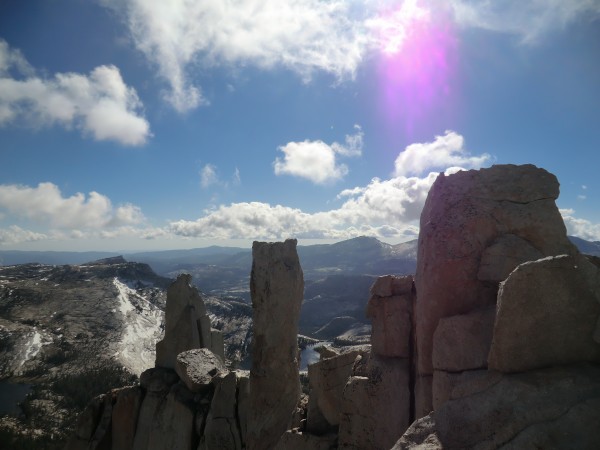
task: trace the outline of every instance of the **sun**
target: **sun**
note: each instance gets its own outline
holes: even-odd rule
[[[408,131],[418,121],[426,120],[429,113],[435,110],[439,103],[447,100],[452,88],[451,81],[456,63],[456,40],[451,23],[439,9],[434,10],[427,4],[418,0],[406,0],[398,9],[384,11],[370,22],[380,52],[378,85],[386,115],[395,121],[402,118]]]

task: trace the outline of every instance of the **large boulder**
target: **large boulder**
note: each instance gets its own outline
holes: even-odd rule
[[[583,255],[550,257],[520,265],[500,287],[494,335],[489,355],[489,368],[503,372],[515,372],[580,361],[591,361],[600,362],[600,280],[600,270]]]
[[[577,250],[566,236],[566,229],[555,202],[559,192],[559,185],[555,176],[534,166],[497,165],[487,169],[463,171],[447,176],[440,174],[430,190],[421,215],[417,267],[415,283],[418,298],[416,304],[416,347],[418,377],[430,377],[433,373],[433,347],[434,333],[441,318],[464,314],[496,303],[498,278],[511,271],[526,257],[543,255],[576,254]],[[416,403],[423,403],[423,399],[416,398]],[[518,250],[521,243],[525,250]]]
[[[177,357],[175,371],[186,386],[191,392],[199,392],[208,390],[213,380],[217,377],[226,374],[228,371],[220,357],[217,356],[207,348],[189,350],[181,353]]]
[[[600,448],[600,413],[600,367],[587,364],[578,364],[513,374],[488,373],[489,380],[481,379],[474,383],[472,392],[468,391],[469,383],[464,384],[460,397],[449,400],[429,415],[414,422],[392,449],[397,450],[420,448],[429,450],[452,448],[479,449],[498,449],[545,448],[558,450]]]
[[[296,239],[278,243],[253,242],[253,260],[250,284],[253,312],[252,362],[248,401],[247,446],[249,450],[272,448],[288,428],[300,396],[299,366],[297,340],[299,315],[303,297],[304,282],[296,247]]]
[[[340,420],[340,408],[344,386],[351,375],[355,359],[364,352],[356,350],[327,358],[323,358],[319,361],[308,366],[309,387],[310,387],[307,417],[307,428],[308,432],[322,433],[332,426],[338,425]]]

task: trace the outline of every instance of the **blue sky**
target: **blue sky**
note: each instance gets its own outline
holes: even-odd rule
[[[485,167],[495,164],[534,164],[555,173],[561,184],[559,204],[570,234],[600,241],[600,21],[600,4],[594,0],[549,1],[303,0],[172,1],[148,0],[3,0],[0,4],[0,249],[71,250],[132,250],[179,248],[213,245],[246,245],[253,240],[278,240],[297,236],[301,243],[331,242],[366,234],[395,244],[417,237],[418,218],[428,190],[439,171]]]

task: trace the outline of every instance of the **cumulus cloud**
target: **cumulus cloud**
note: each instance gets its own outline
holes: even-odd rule
[[[290,175],[305,178],[317,184],[324,184],[338,180],[344,177],[348,172],[347,165],[337,162],[337,155],[353,157],[362,155],[363,139],[363,133],[360,126],[355,125],[355,134],[345,136],[345,144],[335,142],[330,145],[320,140],[316,141],[290,142],[278,148],[284,155],[283,159],[279,157],[273,163],[275,175]]]
[[[577,218],[573,209],[559,209],[566,226],[568,234],[579,237],[583,239],[594,241],[600,241],[600,224],[591,222],[591,221],[585,219]]]
[[[279,157],[273,162],[275,175],[282,175],[286,174],[308,179],[314,183],[321,184],[341,179],[349,172],[346,164],[337,164],[334,149],[329,145],[321,141],[305,141],[301,142],[291,142],[278,148],[284,155],[283,159]]]
[[[49,237],[45,234],[39,233],[32,231],[24,229],[16,225],[13,225],[5,229],[0,228],[0,245],[11,244],[16,244],[24,242],[43,240]]]
[[[422,146],[417,148],[448,148],[437,141],[447,139],[454,143],[451,151],[441,152],[443,157],[428,159],[420,155],[420,151],[411,151],[409,160],[412,177],[403,172],[385,180],[374,178],[366,185],[342,190],[337,197],[341,204],[336,208],[326,211],[308,213],[296,208],[259,202],[246,202],[223,205],[213,210],[207,210],[203,216],[194,221],[173,221],[168,228],[169,232],[179,236],[194,237],[210,237],[222,239],[283,239],[290,236],[301,238],[321,238],[344,239],[364,235],[402,240],[416,237],[418,233],[418,221],[428,193],[439,173],[430,170],[446,163],[446,175],[462,169],[456,164],[461,163],[469,167],[488,161],[488,156],[477,156],[453,155],[462,147],[463,137],[450,131],[446,136],[436,139],[437,143],[415,144]],[[425,166],[428,161],[431,167]]]
[[[60,125],[68,129],[76,128],[98,140],[113,140],[125,145],[136,146],[144,144],[151,135],[149,125],[141,112],[142,105],[135,90],[125,84],[117,67],[110,65],[98,66],[87,75],[72,73],[58,73],[49,79],[38,77],[19,51],[10,48],[6,41],[0,40],[0,126],[11,124],[21,124],[34,127]]]
[[[395,161],[395,175],[398,176],[410,174],[418,175],[430,170],[436,169],[441,170],[454,166],[464,168],[478,168],[489,162],[491,158],[490,154],[474,155],[470,155],[464,147],[464,138],[460,135],[452,131],[448,131],[442,136],[436,136],[433,142],[411,144],[402,152],[398,156]]]
[[[433,173],[424,178],[412,178],[400,177],[389,180],[374,179],[365,187],[343,192],[343,196],[347,199],[339,208],[324,212],[308,213],[296,208],[259,202],[247,202],[222,205],[215,210],[207,210],[204,216],[194,221],[178,221],[170,223],[169,230],[173,234],[188,237],[211,237],[219,239],[283,239],[287,237],[345,239],[362,235],[389,238],[415,237],[418,232],[417,221],[428,191],[438,174]]]
[[[600,14],[600,3],[595,0],[524,0],[502,0],[498,1],[482,0],[452,0],[451,4],[458,24],[467,27],[474,27],[517,35],[523,43],[533,44],[541,40],[544,36],[557,29],[563,29],[572,24],[579,18],[595,18]]]
[[[33,220],[37,222],[49,224],[54,227],[69,229],[100,229],[135,225],[141,223],[144,219],[140,209],[136,205],[125,204],[115,208],[107,196],[91,191],[87,197],[80,192],[70,197],[64,197],[57,186],[52,183],[46,182],[34,187],[15,185],[0,185],[0,208],[17,217]]]

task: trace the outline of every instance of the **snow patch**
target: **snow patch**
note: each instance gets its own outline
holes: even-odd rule
[[[155,344],[162,334],[161,326],[164,319],[164,312],[157,307],[137,292],[115,277],[113,282],[118,291],[118,310],[122,314],[124,327],[122,338],[115,353],[116,358],[129,370],[138,375],[148,368],[154,367],[155,361]]]
[[[35,326],[32,332],[27,333],[24,337],[25,340],[20,347],[21,349],[18,356],[19,360],[18,368],[20,369],[25,363],[35,358],[40,352],[42,346],[50,344],[53,342],[53,338],[45,333],[40,333]]]

